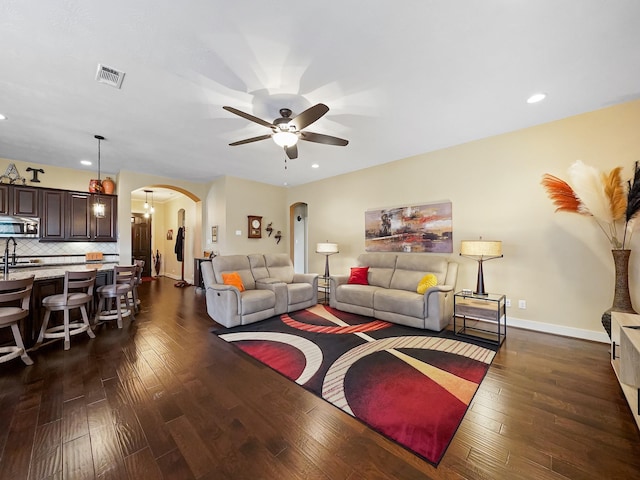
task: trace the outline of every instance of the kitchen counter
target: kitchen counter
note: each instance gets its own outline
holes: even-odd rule
[[[34,281],[58,278],[63,278],[66,271],[103,270],[111,270],[114,266],[119,264],[116,262],[111,263],[92,263],[80,264],[58,265],[53,265],[49,266],[45,264],[35,265],[31,267],[10,268],[8,278],[1,274],[0,277],[4,280],[14,280],[27,278],[33,274],[35,277]]]

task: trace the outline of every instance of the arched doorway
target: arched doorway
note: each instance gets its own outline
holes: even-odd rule
[[[145,269],[149,265],[148,273],[152,276],[164,276],[189,283],[193,283],[194,259],[201,250],[202,214],[202,204],[198,197],[187,191],[168,185],[152,184],[131,191],[131,259],[145,259]],[[176,242],[180,226],[185,228],[188,233],[183,243],[181,260],[176,253]],[[178,212],[182,212],[182,220],[179,220]]]
[[[290,233],[292,231],[290,249],[295,273],[306,273],[308,270],[308,260],[307,217],[308,211],[307,204],[302,202],[291,205],[290,210]]]

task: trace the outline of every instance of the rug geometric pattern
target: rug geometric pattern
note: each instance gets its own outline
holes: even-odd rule
[[[212,330],[216,335],[295,382],[435,465],[441,460],[495,355],[495,348],[467,340],[461,341],[448,331],[434,332],[415,329],[340,311],[321,305],[240,327]]]

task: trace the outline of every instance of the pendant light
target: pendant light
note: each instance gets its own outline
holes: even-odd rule
[[[153,204],[153,192],[152,190],[148,190],[144,189],[145,194],[144,213],[144,218],[149,218],[151,214],[153,214],[155,210]],[[149,204],[148,199],[148,194],[151,193],[152,199],[151,205]]]
[[[100,193],[102,191],[101,174],[101,167],[100,142],[105,138],[100,135],[93,135],[98,141],[98,178],[96,202],[93,205],[93,211],[96,218],[105,218],[105,204],[101,202]]]

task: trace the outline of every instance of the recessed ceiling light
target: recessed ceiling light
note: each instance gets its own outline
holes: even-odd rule
[[[6,120],[7,118],[5,115],[1,114],[0,115],[0,120]]]
[[[319,164],[315,163],[310,166],[315,169],[319,168]]]
[[[92,162],[88,160],[82,160],[79,162],[83,165],[88,166],[92,165]]]
[[[546,98],[546,94],[544,93],[537,93],[527,98],[527,103],[531,104],[540,102]]]

